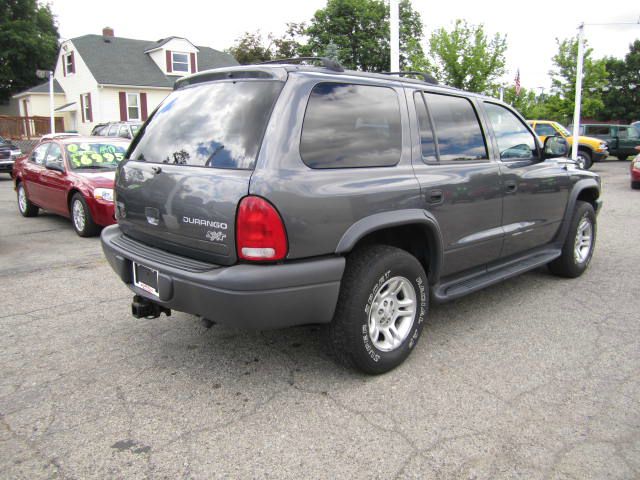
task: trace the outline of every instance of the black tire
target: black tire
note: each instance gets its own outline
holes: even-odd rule
[[[631,188],[634,189],[640,189],[640,181],[632,181],[631,184]]]
[[[582,201],[577,201],[571,221],[568,233],[563,246],[561,256],[549,263],[548,267],[553,274],[568,278],[575,278],[581,275],[587,268],[593,255],[597,234],[597,227],[595,211],[593,207],[590,203]],[[588,251],[583,259],[579,259],[575,251],[579,229],[584,219],[591,224],[591,241]]]
[[[69,211],[73,227],[77,234],[82,237],[89,237],[97,235],[100,227],[94,222],[87,204],[83,196],[79,193],[75,193],[71,199]]]
[[[26,191],[21,181],[16,186],[17,197],[18,209],[20,213],[23,217],[33,217],[37,216],[39,211],[39,207],[32,203],[29,199]]]
[[[582,168],[585,170],[589,170],[593,164],[592,159],[590,152],[586,150],[580,149],[578,152],[578,160],[582,162]]]
[[[626,161],[628,157],[628,155],[624,156],[626,155],[619,155],[615,157],[620,161]]]
[[[327,327],[326,331],[329,347],[338,361],[348,367],[355,368],[369,374],[380,374],[391,370],[403,362],[417,343],[427,315],[429,298],[427,276],[421,264],[415,257],[403,250],[385,245],[373,245],[356,250],[348,256],[337,306],[333,321]],[[413,316],[407,315],[397,319],[390,319],[400,307],[392,301],[386,312],[389,316],[384,322],[398,334],[397,338],[386,337],[381,326],[375,344],[369,331],[369,320],[372,303],[384,292],[388,292],[394,284],[403,286],[397,295],[390,295],[387,299],[395,299],[401,302],[411,298],[411,292],[414,299]],[[392,340],[399,343],[389,351],[380,350],[377,345]],[[381,298],[377,312],[382,312],[383,307]]]

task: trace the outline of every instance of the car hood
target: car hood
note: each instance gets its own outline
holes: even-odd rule
[[[76,175],[85,183],[93,187],[108,188],[113,188],[115,180],[115,171],[109,171],[107,172],[75,172]]]

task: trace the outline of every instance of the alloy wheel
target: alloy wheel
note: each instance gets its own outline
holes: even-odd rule
[[[388,352],[396,349],[402,345],[411,331],[416,316],[416,292],[411,282],[404,277],[396,276],[387,280],[377,292],[371,305],[369,313],[368,326],[369,337],[376,348],[382,351]]]

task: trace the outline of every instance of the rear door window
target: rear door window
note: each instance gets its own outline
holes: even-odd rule
[[[132,160],[190,166],[223,168],[228,169],[253,169],[267,123],[273,106],[284,84],[277,81],[250,81],[224,81],[200,84],[177,90],[167,97],[136,137],[130,150]]]
[[[488,161],[488,155],[484,135],[474,108],[468,99],[461,97],[431,93],[425,93],[424,95],[428,109],[432,118],[437,139],[440,161]]]
[[[46,153],[49,147],[50,143],[45,143],[35,148],[30,157],[30,160],[38,165],[44,165]]]
[[[300,146],[300,152],[303,162],[309,167],[318,169],[335,168],[386,167],[396,165],[400,160],[402,141],[402,134],[398,96],[392,88],[341,83],[319,83],[313,89],[310,96],[304,118]]]

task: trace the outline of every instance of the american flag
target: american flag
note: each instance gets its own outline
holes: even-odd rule
[[[515,92],[516,96],[519,96],[521,88],[520,81],[520,73],[518,68],[515,78]]]

